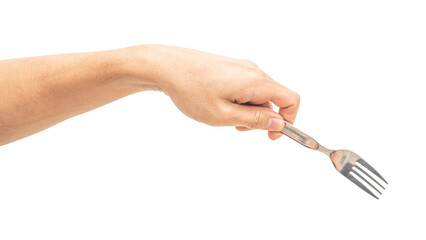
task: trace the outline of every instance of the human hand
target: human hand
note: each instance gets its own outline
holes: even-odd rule
[[[136,48],[136,52],[141,55],[144,60],[139,67],[140,74],[145,81],[153,82],[158,89],[165,92],[182,112],[189,117],[198,121],[214,126],[235,126],[238,130],[263,129],[268,130],[268,137],[274,140],[283,135],[279,132],[284,126],[284,120],[292,124],[295,120],[300,100],[298,94],[275,81],[266,74],[254,63],[250,61],[225,57],[189,49],[159,45],[143,45]],[[272,103],[279,107],[278,113],[272,110]]]

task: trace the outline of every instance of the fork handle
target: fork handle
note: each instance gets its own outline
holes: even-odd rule
[[[290,124],[286,122],[284,128],[280,132],[304,146],[311,149],[315,150],[319,148],[319,146],[318,142],[308,135],[304,133]]]

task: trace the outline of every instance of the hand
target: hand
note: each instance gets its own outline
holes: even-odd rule
[[[269,130],[268,135],[273,140],[279,138],[282,134],[276,131],[282,130],[285,124],[283,120],[293,124],[296,117],[300,99],[298,94],[275,81],[266,74],[254,63],[250,61],[225,57],[189,49],[158,45],[144,45],[137,47],[137,51],[144,59],[142,65],[144,70],[140,70],[145,81],[154,82],[158,89],[166,93],[180,110],[189,117],[201,122],[214,126],[235,126],[239,130],[262,129]],[[272,103],[279,107],[278,114],[272,110]]]

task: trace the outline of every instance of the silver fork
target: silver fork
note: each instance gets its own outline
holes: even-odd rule
[[[314,150],[317,150],[329,156],[337,171],[354,183],[366,192],[377,199],[379,198],[364,184],[362,182],[366,183],[373,189],[380,194],[382,194],[378,188],[386,189],[378,180],[380,179],[387,184],[387,181],[375,169],[359,156],[350,150],[331,150],[324,147],[311,137],[296,128],[287,122],[284,128],[281,132],[282,133],[304,146]],[[373,176],[377,176],[377,179]],[[364,170],[361,166],[365,168]],[[358,180],[355,176],[359,178]]]

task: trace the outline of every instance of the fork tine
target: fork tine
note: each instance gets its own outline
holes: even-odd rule
[[[351,181],[357,185],[366,192],[368,193],[375,198],[378,199],[378,197],[376,196],[366,187],[358,180],[352,175],[350,174],[349,173],[346,177]]]
[[[386,180],[382,177],[380,173],[378,172],[364,160],[363,159],[359,159],[357,162],[359,163],[369,170],[377,176],[387,184],[388,184]]]
[[[356,165],[353,166],[357,168],[356,169],[360,171],[371,179],[377,184],[384,189],[386,188],[382,186],[377,180],[372,177],[365,171],[363,169]]]
[[[380,193],[378,194],[382,194],[379,190],[368,181],[360,174],[357,172],[352,170],[352,174],[353,173],[355,174],[365,182],[368,184],[374,189],[378,192]]]

